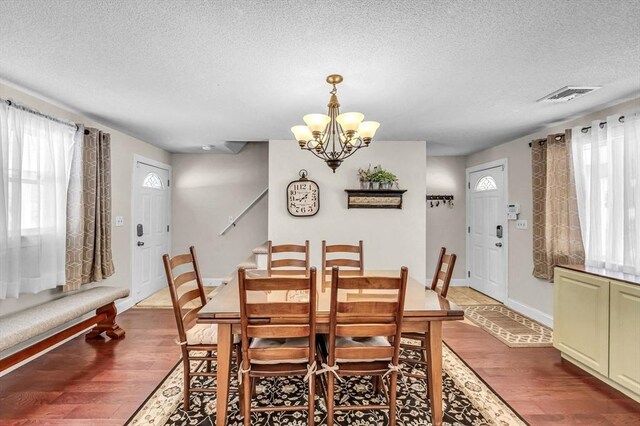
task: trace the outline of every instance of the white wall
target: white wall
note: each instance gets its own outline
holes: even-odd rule
[[[433,157],[429,156],[427,160],[426,173],[426,182],[427,194],[434,195],[454,195],[453,208],[440,206],[431,208],[429,203],[426,204],[426,269],[427,275],[434,273],[441,246],[447,247],[447,252],[455,253],[457,258],[454,270],[453,279],[464,280],[466,264],[465,229],[466,224],[465,203],[465,178],[466,156],[451,156]]]
[[[249,143],[238,155],[185,154],[172,154],[173,182],[173,253],[185,252],[190,245],[194,245],[198,253],[200,269],[204,278],[221,278],[231,275],[237,265],[251,255],[253,249],[267,240],[267,219],[268,195],[261,200],[223,236],[218,235],[228,224],[228,217],[237,215],[249,205],[268,185],[268,143]]]
[[[520,219],[526,219],[530,225],[527,230],[516,230],[514,221],[508,221],[509,254],[508,293],[507,304],[533,318],[548,324],[552,324],[553,301],[553,284],[533,277],[532,236],[532,178],[530,149],[528,144],[531,140],[545,137],[549,134],[564,132],[565,129],[580,125],[588,126],[592,120],[606,120],[607,115],[622,113],[626,111],[640,109],[640,97],[573,120],[562,122],[551,127],[512,141],[468,156],[466,164],[469,167],[507,157],[509,174],[508,201],[521,203]]]
[[[134,154],[142,155],[148,158],[170,164],[170,156],[168,152],[94,121],[84,116],[5,84],[0,83],[0,97],[34,108],[44,113],[63,119],[83,124],[88,127],[95,127],[111,134],[111,151],[112,221],[117,216],[123,216],[125,220],[125,226],[119,227],[112,226],[112,245],[115,274],[97,285],[107,285],[131,288],[131,267],[132,239],[130,222],[131,218],[131,198],[133,159]],[[36,305],[62,296],[61,291],[57,289],[41,292],[35,295],[29,294],[22,295],[17,299],[10,299],[0,300],[0,315],[4,315]],[[130,119],[135,120],[135,116]]]
[[[374,141],[370,147],[360,150],[342,164],[334,174],[326,164],[309,152],[300,150],[295,141],[272,140],[269,147],[269,215],[268,236],[275,243],[301,243],[306,239],[310,240],[312,266],[321,267],[321,242],[324,238],[330,243],[356,244],[361,238],[365,243],[365,268],[394,269],[406,264],[411,276],[421,281],[425,280],[426,233],[425,218],[426,143],[422,141],[400,142]],[[358,188],[357,168],[380,164],[396,174],[399,179],[400,187],[407,190],[404,196],[402,209],[347,209],[347,195],[344,190]],[[320,189],[320,210],[316,216],[304,218],[290,216],[286,208],[286,187],[290,181],[298,179],[299,169],[306,169],[309,173],[308,178],[316,182]]]

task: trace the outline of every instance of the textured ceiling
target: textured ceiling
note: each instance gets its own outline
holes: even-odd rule
[[[0,1],[0,77],[136,137],[175,152],[192,152],[202,145],[236,141],[293,138],[288,128],[302,122],[302,114],[325,111],[330,87],[324,81],[326,75],[339,72],[346,77],[338,92],[343,111],[362,111],[368,119],[381,121],[378,140],[428,140],[431,155],[468,154],[515,138],[616,101],[640,95],[640,2],[636,0],[578,1],[574,0],[396,1],[197,1],[119,0]],[[603,89],[564,104],[535,103],[539,98],[565,85],[603,85]]]

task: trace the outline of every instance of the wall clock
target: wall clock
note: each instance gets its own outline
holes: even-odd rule
[[[290,214],[297,217],[307,217],[314,216],[319,210],[319,188],[316,182],[307,179],[307,171],[303,169],[299,171],[300,179],[290,182],[287,187],[287,209]]]

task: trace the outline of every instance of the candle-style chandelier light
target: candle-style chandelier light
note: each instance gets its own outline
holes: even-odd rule
[[[330,92],[331,96],[328,105],[328,115],[316,113],[304,115],[303,119],[306,125],[292,126],[291,130],[299,144],[300,148],[311,152],[319,158],[323,159],[334,172],[344,160],[352,155],[358,150],[369,145],[380,124],[374,121],[363,121],[364,115],[358,112],[349,112],[340,114],[336,85],[343,81],[343,76],[336,74],[331,74],[325,80],[334,87]]]

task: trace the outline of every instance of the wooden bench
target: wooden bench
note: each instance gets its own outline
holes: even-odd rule
[[[113,339],[119,339],[124,337],[125,331],[118,326],[115,321],[117,313],[114,301],[129,296],[129,289],[125,288],[100,286],[85,290],[39,305],[0,318],[0,353],[65,324],[79,318],[92,311],[96,311],[95,315],[54,334],[23,349],[0,359],[0,371],[7,369],[56,344],[91,326],[95,326],[84,338],[89,339],[99,338],[102,333]]]

